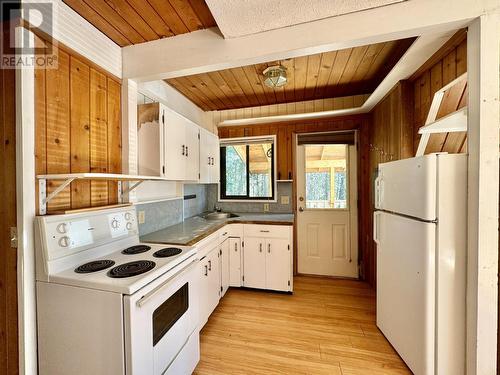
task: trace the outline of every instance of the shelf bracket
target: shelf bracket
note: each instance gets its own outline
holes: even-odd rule
[[[141,184],[145,181],[143,180],[141,180],[124,189],[122,187],[121,197],[123,200],[124,195],[129,193],[135,189]]]
[[[48,203],[76,179],[77,178],[68,178],[59,186],[53,191],[47,195],[47,184],[46,179],[39,179],[39,212],[42,216],[46,214],[47,206]]]

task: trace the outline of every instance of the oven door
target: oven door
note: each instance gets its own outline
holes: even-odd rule
[[[191,334],[195,331],[198,324],[198,302],[197,259],[191,258],[132,295],[124,297],[126,375],[163,374],[184,347],[190,347],[187,343]]]

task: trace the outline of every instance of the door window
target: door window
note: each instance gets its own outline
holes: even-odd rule
[[[348,162],[348,145],[328,144],[323,145],[315,144],[313,145],[304,145],[305,149],[305,187],[306,195],[305,200],[307,209],[348,209],[348,172],[347,168]]]

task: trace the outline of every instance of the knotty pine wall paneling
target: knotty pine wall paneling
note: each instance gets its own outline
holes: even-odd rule
[[[120,101],[121,81],[76,53],[61,46],[58,51],[59,57],[58,69],[36,69],[35,74],[35,100],[36,132],[35,153],[37,174],[77,173],[82,172],[121,173],[121,144]],[[52,213],[64,210],[117,203],[117,182],[93,181],[75,181],[48,204],[48,212]],[[53,191],[61,182],[47,181],[47,192]]]
[[[440,57],[436,59],[431,66],[421,72],[416,76],[411,78],[413,83],[414,101],[414,123],[413,127],[414,137],[414,151],[416,152],[420,138],[418,131],[425,123],[428,112],[435,92],[455,79],[467,71],[467,46],[466,33],[464,32],[455,40],[453,45],[446,47],[442,52]],[[433,134],[430,139],[425,153],[446,151],[451,153],[466,152],[466,132],[453,133]],[[453,87],[445,93],[437,118],[442,117],[467,105],[467,84],[461,83]]]
[[[364,279],[375,287],[376,281],[376,246],[373,240],[374,183],[377,173],[378,165],[381,163],[408,158],[413,156],[413,88],[412,82],[400,81],[392,90],[371,112],[371,122],[368,134],[369,150],[368,163],[365,159],[365,165],[369,165],[368,170],[364,171],[364,180],[361,189],[366,189],[359,193],[368,198],[363,203],[363,222],[361,226],[360,245],[365,251],[365,261],[366,265]]]

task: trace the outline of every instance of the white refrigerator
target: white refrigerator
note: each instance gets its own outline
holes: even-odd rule
[[[381,164],[375,186],[374,238],[376,244],[377,284],[377,325],[415,375],[460,375],[465,373],[465,319],[467,203],[467,155],[439,153]]]

